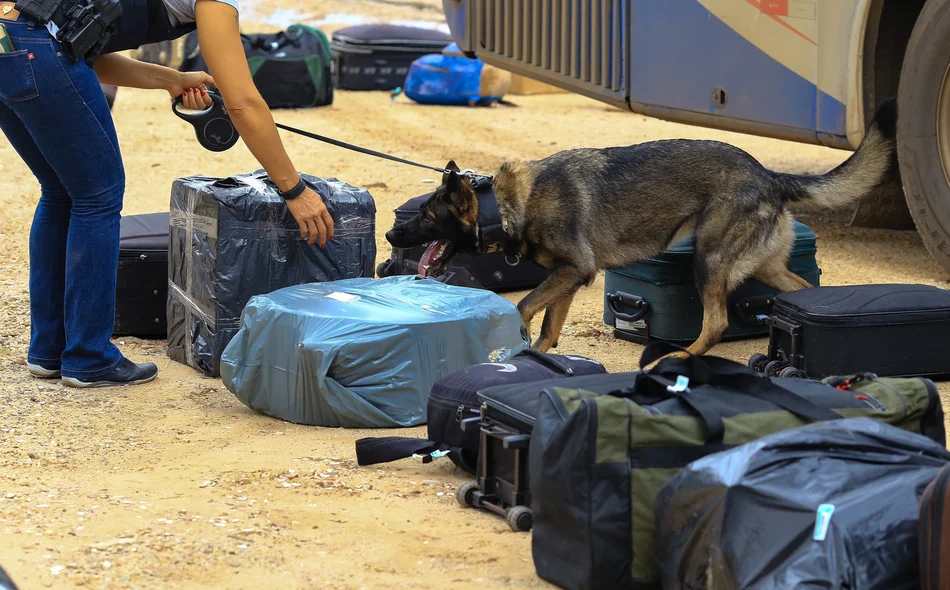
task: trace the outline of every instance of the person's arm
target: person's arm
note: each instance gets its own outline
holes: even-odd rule
[[[212,102],[204,90],[204,84],[214,84],[213,78],[203,72],[179,72],[170,68],[133,59],[114,53],[101,55],[96,61],[93,68],[101,84],[144,89],[164,89],[173,97],[181,95],[186,99],[183,106],[194,109],[210,107]]]
[[[234,7],[215,0],[198,0],[195,7],[199,48],[220,92],[232,120],[245,144],[280,190],[284,192],[291,190],[301,182],[300,176],[285,150],[268,106],[253,82],[240,35],[238,14]],[[308,187],[299,197],[287,201],[287,205],[300,227],[302,236],[307,237],[312,245],[318,236],[321,247],[325,245],[326,239],[333,239],[333,221],[321,198]]]

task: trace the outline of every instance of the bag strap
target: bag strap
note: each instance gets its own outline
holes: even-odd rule
[[[686,359],[664,359],[651,371],[638,373],[631,392],[619,392],[623,394],[648,392],[678,398],[700,415],[707,429],[707,444],[721,444],[724,436],[722,417],[705,403],[702,397],[690,391],[690,385],[711,386],[726,388],[737,393],[759,398],[800,417],[813,421],[825,421],[843,419],[842,415],[817,405],[805,398],[774,383],[769,379],[749,368],[729,360],[717,357],[689,355]],[[641,357],[640,366],[642,368],[671,352],[687,350],[670,342],[656,341],[647,346]],[[673,382],[667,377],[672,374],[677,376],[677,381]]]
[[[461,449],[430,440],[406,437],[370,437],[357,440],[355,444],[358,465],[363,466],[390,462],[420,455],[423,463],[429,463],[437,458],[451,454],[459,454]]]

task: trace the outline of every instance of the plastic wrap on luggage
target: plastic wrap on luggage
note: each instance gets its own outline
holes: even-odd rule
[[[851,590],[891,590],[919,588],[917,528],[920,495],[950,458],[944,446],[924,436],[865,417],[825,422],[785,431],[694,461],[663,487],[656,501],[656,551],[665,590],[705,589],[760,590],[783,588],[847,588]]]
[[[190,177],[175,180],[171,193],[167,315],[168,327],[168,357],[197,369],[209,376],[218,376],[220,355],[239,327],[241,314],[250,297],[292,285],[373,276],[375,269],[375,202],[368,192],[333,178],[323,179],[304,174],[303,179],[322,197],[334,221],[334,237],[322,249],[317,242],[312,247],[301,237],[299,227],[263,169],[226,178]]]
[[[486,290],[449,286],[434,280],[410,276],[396,276],[378,280],[360,279],[295,286],[252,298],[246,308],[240,329],[220,358],[223,384],[247,406],[263,414],[296,423],[333,427],[410,427],[426,422],[426,401],[434,382],[454,372],[478,363],[503,361],[528,347],[527,333],[514,303]]]

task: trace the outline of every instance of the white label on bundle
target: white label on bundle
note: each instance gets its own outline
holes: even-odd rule
[[[340,292],[333,292],[329,294],[328,293],[327,297],[341,302],[348,303],[358,300],[359,296],[351,294]]]

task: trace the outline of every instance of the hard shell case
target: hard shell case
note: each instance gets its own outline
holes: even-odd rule
[[[633,265],[606,270],[603,323],[613,327],[616,338],[641,344],[654,340],[662,340],[685,344],[691,343],[699,337],[702,327],[703,308],[700,294],[695,284],[693,236],[690,236],[655,257]],[[763,322],[770,312],[773,298],[779,291],[750,278],[737,288],[728,298],[729,316],[729,327],[722,340],[728,340],[766,336],[770,329]],[[816,236],[805,224],[795,221],[796,239],[789,259],[789,268],[814,286],[819,286],[821,271],[816,262]]]

